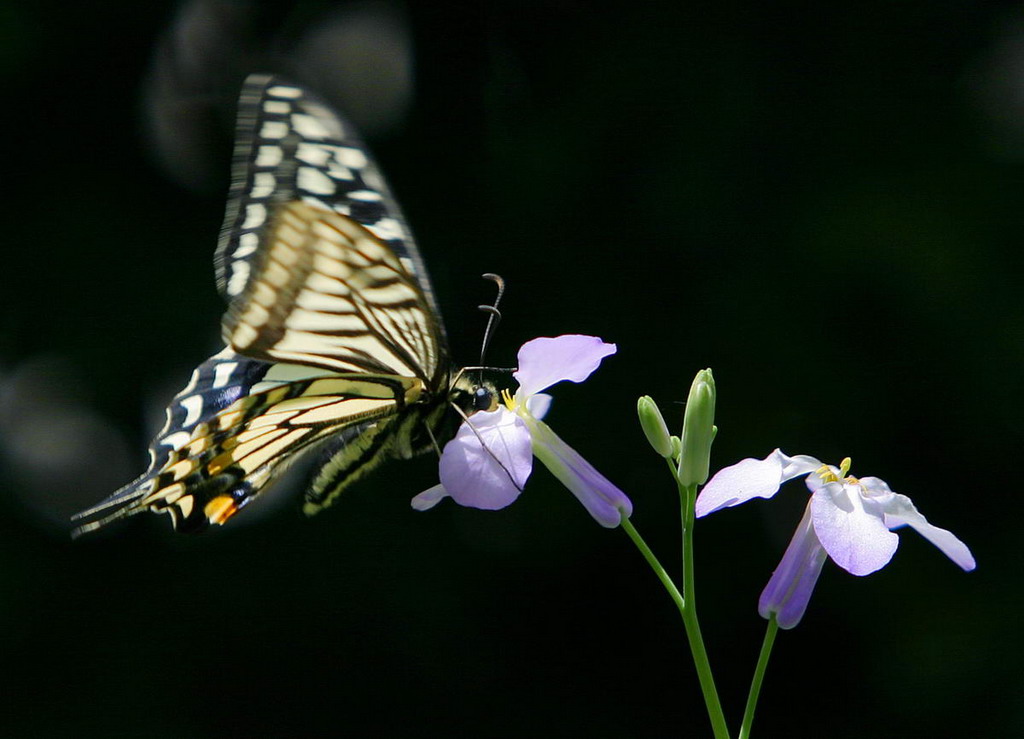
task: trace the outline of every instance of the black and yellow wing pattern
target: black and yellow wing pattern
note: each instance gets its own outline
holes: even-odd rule
[[[202,363],[166,409],[166,423],[150,446],[150,466],[142,476],[78,516],[77,535],[146,510],[170,514],[178,531],[199,531],[211,524],[223,524],[260,494],[296,459],[316,449],[321,463],[306,494],[305,511],[312,514],[329,503],[348,485],[387,457],[407,457],[431,447],[431,429],[439,424],[450,399],[471,403],[471,390],[449,388],[452,375],[444,333],[423,265],[400,211],[369,154],[350,126],[310,91],[271,75],[253,75],[245,82],[240,101],[233,178],[223,230],[214,260],[218,287],[229,304],[221,325],[225,348]]]

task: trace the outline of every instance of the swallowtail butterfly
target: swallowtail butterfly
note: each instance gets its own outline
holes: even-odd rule
[[[452,401],[466,412],[493,404],[493,394],[462,379],[454,382],[442,325],[424,267],[398,207],[366,149],[349,125],[311,92],[272,75],[250,75],[240,98],[232,184],[215,264],[217,286],[229,305],[221,325],[225,348],[202,363],[166,409],[166,423],[149,448],[150,464],[145,474],[78,516],[77,535],[146,510],[170,514],[178,531],[198,531],[227,521],[260,494],[297,458],[316,451],[320,462],[305,497],[304,511],[311,514],[331,503],[343,489],[388,457],[406,458],[430,448]]]

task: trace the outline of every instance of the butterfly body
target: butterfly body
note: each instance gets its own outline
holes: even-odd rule
[[[433,447],[444,429],[448,406],[453,403],[468,412],[477,404],[474,386],[463,376],[455,383],[443,329],[423,265],[398,208],[364,147],[341,119],[309,91],[265,74],[248,78],[240,102],[233,182],[215,265],[218,286],[229,304],[221,325],[226,347],[197,367],[189,381],[168,406],[166,423],[150,447],[150,466],[142,476],[76,518],[85,519],[75,534],[93,530],[111,521],[146,510],[170,514],[178,531],[195,531],[226,522],[276,480],[298,458],[319,453],[320,463],[307,492],[304,510],[310,514],[331,503],[344,488],[389,457],[407,458]]]

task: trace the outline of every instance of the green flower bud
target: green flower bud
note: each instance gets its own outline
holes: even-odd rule
[[[681,453],[681,441],[680,437],[676,436],[672,436],[670,440],[671,442],[671,459],[678,461]]]
[[[666,423],[656,404],[650,396],[643,396],[638,399],[637,410],[641,426],[650,444],[658,454],[664,457],[670,457],[672,450],[672,445]]]
[[[678,478],[680,483],[685,486],[704,483],[709,478],[710,450],[715,435],[714,416],[716,393],[715,385],[711,369],[698,371],[692,383],[685,410],[683,430],[681,437],[682,452],[678,468]]]

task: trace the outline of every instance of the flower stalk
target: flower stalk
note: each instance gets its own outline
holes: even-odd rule
[[[696,518],[697,487],[708,478],[710,448],[716,432],[714,423],[715,387],[710,369],[698,372],[691,386],[681,437],[671,437],[653,399],[646,395],[638,400],[638,415],[646,437],[654,450],[665,459],[679,493],[682,534],[682,588],[681,592],[625,517],[622,525],[657,575],[679,609],[715,739],[729,739],[729,733],[701,632],[696,609],[693,529]]]
[[[684,614],[685,604],[682,595],[663,566],[643,539],[626,515],[622,513],[621,520],[621,526],[644,557],[663,585],[680,612]]]
[[[705,703],[716,739],[728,739],[729,734],[701,632],[696,611],[693,526],[695,520],[694,507],[696,496],[696,485],[685,486],[679,483],[683,532],[683,593],[685,606],[682,612],[684,626],[699,680]]]
[[[774,614],[769,619],[765,635],[753,677],[738,739],[749,739],[757,703],[770,655],[779,626]]]

